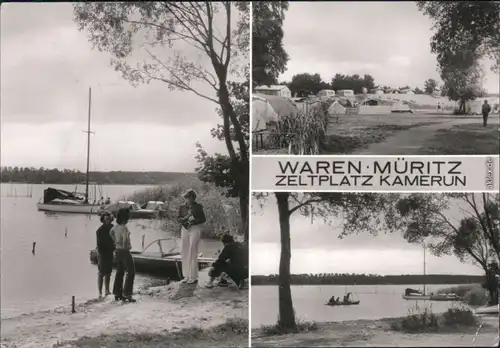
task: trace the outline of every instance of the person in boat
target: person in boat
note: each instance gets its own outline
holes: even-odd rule
[[[329,305],[334,305],[338,304],[338,298],[335,298],[335,296],[333,296],[329,299],[328,304]]]
[[[112,273],[114,252],[115,247],[114,242],[110,234],[112,227],[113,216],[106,212],[99,217],[102,224],[97,230],[96,233],[98,260],[98,286],[99,298],[101,298],[103,285],[105,289],[105,296],[111,295],[110,288],[110,278]]]
[[[116,225],[110,230],[110,234],[114,241],[115,246],[116,271],[113,289],[113,293],[115,296],[115,300],[121,300],[127,302],[137,302],[132,297],[135,274],[135,266],[131,251],[130,232],[127,226],[130,216],[130,212],[128,208],[122,208],[118,210],[116,217]]]
[[[240,289],[244,287],[245,280],[248,278],[248,270],[247,263],[245,259],[246,254],[244,250],[245,246],[235,241],[233,237],[229,234],[224,234],[221,239],[224,247],[217,259],[213,264],[209,272],[210,279],[206,286],[208,288],[212,288],[215,278],[220,277],[224,272]]]
[[[104,203],[104,204],[109,205],[107,204],[111,204],[111,200],[110,197],[107,197],[107,198]]]
[[[343,299],[343,303],[346,304],[347,304],[351,303],[350,298],[351,293],[347,293],[344,297]]]
[[[181,235],[182,245],[181,249],[182,265],[182,271],[184,278],[181,282],[189,284],[194,284],[198,282],[198,249],[201,232],[203,225],[206,221],[203,206],[196,201],[197,195],[194,190],[190,189],[182,196],[186,199],[186,203],[180,207],[179,211],[178,220],[181,224]]]

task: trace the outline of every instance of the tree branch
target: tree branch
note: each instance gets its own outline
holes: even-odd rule
[[[212,98],[200,93],[187,84],[174,73],[172,69],[162,62],[153,54],[145,47],[144,48],[147,53],[168,71],[178,82],[175,82],[162,77],[157,77],[152,75],[145,71],[144,73],[150,78],[156,80],[161,81],[167,83],[184,90],[190,91],[203,98],[213,102],[217,104],[220,104],[218,100]]]
[[[311,198],[313,199],[309,199],[301,203],[293,208],[289,210],[291,216],[294,212],[302,207],[315,203],[319,203],[323,201],[323,199],[319,198]]]

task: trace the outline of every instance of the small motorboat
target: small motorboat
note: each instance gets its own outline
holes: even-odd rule
[[[351,301],[349,302],[333,303],[326,303],[326,305],[331,306],[340,306],[355,305],[359,305],[360,301]]]
[[[141,206],[141,205],[135,202],[131,201],[119,201],[105,206],[100,210],[100,214],[106,212],[110,213],[115,216],[119,209],[126,208],[130,209],[130,219],[151,219],[160,218],[164,217],[165,212],[164,207],[164,203],[157,201],[151,201]]]
[[[168,238],[164,239],[159,239],[152,242],[141,251],[131,251],[135,265],[136,271],[140,273],[144,273],[163,277],[167,277],[173,280],[179,280],[183,279],[182,268],[182,260],[180,252],[174,250],[178,248],[174,239],[172,238]],[[208,267],[217,259],[214,258],[198,257],[198,263],[199,271]],[[95,249],[90,251],[90,260],[92,264],[98,264],[98,254]],[[146,251],[153,245],[158,245],[160,251],[156,252],[152,251]],[[163,251],[168,249],[161,244],[166,241],[172,242],[167,252]]]

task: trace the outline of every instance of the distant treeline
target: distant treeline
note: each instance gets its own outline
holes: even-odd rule
[[[12,182],[16,183],[47,184],[75,184],[84,182],[87,174],[76,170],[62,169],[64,170],[43,168],[23,167],[1,167],[1,183]],[[186,177],[196,177],[196,173],[162,172],[140,172],[118,171],[112,171],[108,172],[89,172],[89,181],[101,184],[134,185],[159,185],[171,183]]]
[[[484,280],[484,276],[464,275],[441,275],[437,274],[427,275],[391,275],[385,276],[370,274],[291,274],[291,281],[292,285],[394,285],[433,284],[455,284],[482,283]],[[252,285],[278,285],[278,275],[255,275],[251,277]]]

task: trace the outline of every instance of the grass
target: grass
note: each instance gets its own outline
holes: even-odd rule
[[[321,154],[334,154],[338,153],[347,154],[351,153],[356,150],[364,148],[371,144],[383,142],[384,140],[398,132],[421,126],[429,125],[429,122],[421,122],[423,123],[409,124],[405,125],[385,124],[377,125],[363,129],[363,133],[359,135],[343,135],[333,134],[326,136],[326,139],[321,146]]]
[[[272,336],[289,334],[293,333],[308,332],[312,332],[317,331],[319,327],[317,323],[313,321],[314,322],[309,322],[301,320],[297,318],[295,320],[296,324],[296,328],[290,328],[284,327],[280,324],[280,320],[278,319],[277,323],[273,325],[265,325],[261,326],[261,331],[264,336]]]
[[[445,313],[438,315],[434,314],[431,308],[424,307],[422,311],[417,304],[414,308],[410,309],[407,316],[391,322],[391,329],[395,331],[399,331],[407,333],[425,333],[448,332],[467,329],[476,328],[478,324],[478,322],[471,310],[462,306],[450,308]]]
[[[448,288],[440,289],[437,293],[454,293],[458,295],[462,300],[465,304],[472,306],[482,306],[487,304],[489,300],[488,294],[486,290],[482,288],[480,284],[469,284],[467,285],[462,285]]]
[[[58,342],[54,347],[79,348],[98,348],[102,347],[111,348],[131,348],[176,347],[210,347],[214,346],[223,347],[248,347],[248,330],[249,324],[248,320],[237,318],[230,318],[223,324],[207,329],[202,329],[198,327],[189,328],[174,332],[166,332],[161,334],[153,333],[141,333],[137,334],[125,333],[121,333],[110,335],[102,335],[95,337],[82,337],[77,340],[73,341]]]
[[[140,190],[125,198],[125,199],[140,203],[144,203],[150,201],[161,201],[166,202],[166,214],[162,229],[176,233],[180,232],[179,225],[176,221],[179,207],[184,201],[183,195],[186,190],[191,188],[194,189],[198,196],[197,200],[203,205],[207,221],[202,232],[202,237],[207,238],[215,238],[227,232],[234,234],[240,234],[242,230],[241,228],[241,217],[238,199],[225,197],[225,190],[217,187],[211,183],[205,183],[195,178],[186,177],[186,178],[169,185],[161,186]]]
[[[499,138],[499,131],[497,125],[490,125],[486,128],[482,126],[482,122],[478,120],[476,123],[457,125],[447,130],[439,130],[429,142],[426,146],[420,149],[421,154],[431,155],[435,154],[444,155],[483,155],[498,154],[500,149]]]

